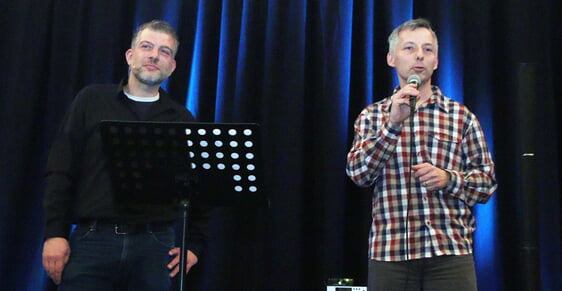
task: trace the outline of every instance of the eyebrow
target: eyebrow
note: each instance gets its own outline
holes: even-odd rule
[[[140,41],[139,41],[138,45],[140,45],[144,43],[146,43],[154,46],[155,44],[147,40],[142,40]],[[173,49],[168,46],[164,45],[162,46],[160,46],[159,49],[166,49],[171,51],[169,52],[173,54]]]
[[[139,45],[145,43],[149,43],[147,44],[155,45],[151,42],[146,40],[140,40],[138,43]]]
[[[403,45],[407,45],[410,44],[417,45],[417,43],[413,41],[407,41],[402,43]],[[427,43],[422,43],[421,46],[434,46],[434,44],[429,42],[425,42]]]

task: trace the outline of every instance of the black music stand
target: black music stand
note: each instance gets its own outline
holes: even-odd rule
[[[214,206],[243,206],[258,207],[269,206],[263,190],[263,179],[261,175],[261,164],[260,129],[258,124],[244,123],[201,123],[167,122],[111,121],[101,121],[100,126],[104,150],[108,164],[117,204],[125,211],[133,214],[136,212],[149,213],[160,206],[173,204],[181,206],[183,213],[180,264],[180,291],[184,286],[186,249],[188,217],[191,198],[196,198],[202,203]]]

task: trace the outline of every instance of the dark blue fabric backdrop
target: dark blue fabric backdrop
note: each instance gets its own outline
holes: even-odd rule
[[[0,59],[4,69],[0,71],[0,162],[0,281],[4,290],[44,290],[53,288],[41,268],[43,173],[47,152],[60,120],[78,90],[87,84],[117,82],[128,72],[123,54],[130,45],[130,37],[137,24],[156,18],[167,20],[177,29],[181,42],[177,58],[177,70],[164,87],[181,103],[186,105],[202,122],[252,122],[261,123],[265,176],[270,208],[218,208],[214,211],[209,250],[188,278],[189,290],[322,290],[328,277],[353,277],[358,285],[366,285],[367,238],[370,222],[370,190],[355,188],[345,175],[345,157],[353,136],[352,124],[362,107],[389,95],[396,81],[392,70],[386,65],[387,37],[393,27],[412,17],[428,17],[440,37],[440,66],[434,80],[448,96],[466,104],[479,116],[496,161],[499,189],[489,204],[476,206],[478,225],[475,242],[479,290],[517,290],[525,275],[518,256],[520,237],[519,213],[526,210],[518,203],[520,175],[515,135],[518,137],[516,92],[514,68],[520,63],[533,63],[538,69],[536,93],[536,119],[538,188],[532,195],[538,198],[539,269],[542,290],[561,290],[560,245],[561,139],[558,88],[553,75],[562,64],[557,54],[561,49],[560,1],[521,1],[371,0],[357,1],[321,0],[169,0],[161,1],[141,0],[103,1],[69,0],[3,0],[0,4]]]

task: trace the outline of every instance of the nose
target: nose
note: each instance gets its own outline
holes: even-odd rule
[[[423,59],[424,55],[423,50],[423,48],[419,48],[421,49],[416,50],[416,59],[420,60]]]
[[[155,62],[158,61],[159,57],[159,52],[157,48],[151,50],[148,57]]]

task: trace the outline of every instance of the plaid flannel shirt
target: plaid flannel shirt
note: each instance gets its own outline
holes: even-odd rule
[[[401,126],[393,129],[389,120],[391,101],[389,97],[366,107],[360,114],[355,123],[355,136],[352,147],[348,154],[346,172],[353,182],[362,187],[373,186],[372,207],[372,224],[369,238],[370,242],[369,255],[370,259],[382,261],[400,261],[444,255],[462,255],[472,253],[473,234],[476,224],[471,208],[477,203],[486,203],[491,197],[497,186],[494,173],[494,164],[486,144],[485,137],[476,116],[463,105],[442,95],[438,87],[432,86],[433,94],[428,101],[417,109],[413,117],[414,143],[413,165],[428,162],[450,173],[452,178],[446,188],[438,191],[427,191],[415,177],[410,180],[410,161],[411,149],[410,134],[412,129],[409,119],[405,120]]]

